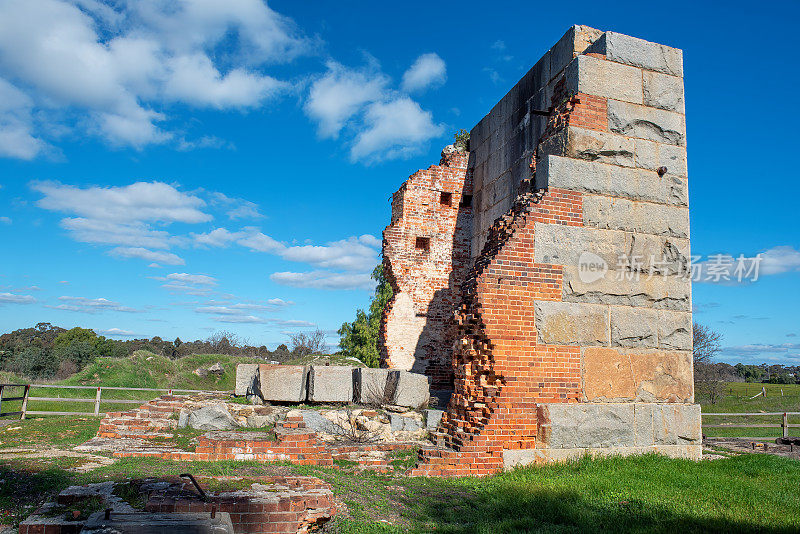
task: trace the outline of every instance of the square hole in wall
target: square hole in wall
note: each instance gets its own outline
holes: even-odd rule
[[[472,203],[472,195],[464,194],[461,198],[461,204],[459,204],[463,207],[471,207]]]
[[[440,197],[440,205],[445,206],[451,206],[452,204],[452,193],[448,192],[441,192]]]
[[[420,251],[428,252],[430,249],[430,237],[416,237],[415,248]]]

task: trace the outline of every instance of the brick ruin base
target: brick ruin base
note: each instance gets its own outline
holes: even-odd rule
[[[575,25],[470,133],[469,152],[456,156],[451,146],[443,153],[441,164],[415,174],[392,198],[392,221],[384,233],[384,261],[397,293],[383,319],[384,364],[425,371],[434,387],[447,387],[451,375],[454,392],[434,439],[437,445],[422,450],[415,475],[484,475],[514,466],[599,454],[659,453],[695,459],[701,455],[700,410],[693,402],[691,284],[688,274],[689,226],[681,50],[622,35]],[[441,371],[447,361],[452,374]]]

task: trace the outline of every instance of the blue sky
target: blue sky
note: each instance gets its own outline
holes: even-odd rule
[[[751,3],[676,2],[671,4],[573,2],[562,7],[525,2],[404,3],[400,5],[360,2],[231,0],[227,2],[0,0],[0,235],[4,253],[0,273],[0,330],[7,331],[45,321],[66,327],[81,325],[114,337],[206,338],[216,330],[230,330],[256,344],[278,345],[289,332],[318,327],[331,333],[369,302],[371,269],[378,261],[381,231],[390,218],[389,196],[415,170],[438,162],[439,152],[458,128],[470,129],[573,23],[617,31],[684,49],[693,254],[766,255],[760,280],[745,284],[694,283],[695,318],[725,335],[724,361],[800,363],[800,331],[795,307],[800,287],[800,245],[795,204],[800,192],[795,161],[797,110],[791,98],[799,78],[788,57],[796,43],[783,22],[798,17],[798,3],[774,3],[755,11]]]

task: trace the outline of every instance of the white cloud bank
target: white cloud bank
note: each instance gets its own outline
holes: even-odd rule
[[[435,53],[427,53],[420,56],[404,74],[402,81],[402,90],[409,92],[415,92],[442,85],[446,80],[446,65],[443,59]]]
[[[6,0],[0,3],[0,155],[31,160],[45,148],[44,132],[53,124],[96,134],[112,144],[138,147],[165,142],[178,136],[169,127],[168,105],[178,103],[200,108],[227,109],[258,107],[289,88],[290,84],[268,75],[263,69],[268,65],[288,61],[312,49],[314,44],[299,33],[291,21],[272,10],[261,0],[237,0],[224,2],[140,0],[133,2],[102,3],[91,0]]]

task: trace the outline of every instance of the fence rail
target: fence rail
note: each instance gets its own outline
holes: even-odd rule
[[[172,394],[177,393],[196,393],[233,394],[231,390],[221,391],[172,388],[133,388],[113,386],[84,386],[41,384],[0,384],[0,417],[20,415],[20,419],[25,419],[27,415],[89,415],[94,416],[105,415],[100,410],[101,403],[116,404],[141,404],[148,401],[140,399],[124,399],[102,398],[103,391],[151,392]],[[93,412],[28,410],[28,401],[55,402],[64,402],[87,403],[93,404]],[[31,388],[42,388],[78,390],[92,390],[96,392],[93,397],[34,397],[29,394]],[[22,401],[21,410],[10,412],[2,412],[2,405],[3,401]],[[4,397],[4,392],[11,388],[22,388],[23,392],[22,396]]]
[[[702,423],[703,428],[782,428],[782,437],[789,437],[789,428],[800,428],[800,424],[789,424],[788,419],[788,415],[800,415],[800,412],[754,412],[750,413],[701,413],[702,418],[717,416],[731,417],[742,416],[782,416],[781,424],[771,424],[767,423],[759,424],[708,424]],[[770,437],[760,437],[752,439],[773,439]]]

